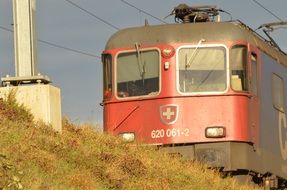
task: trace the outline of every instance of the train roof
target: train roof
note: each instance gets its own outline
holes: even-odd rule
[[[287,56],[282,52],[270,44],[264,39],[241,22],[201,22],[199,23],[173,24],[158,25],[150,26],[150,25],[139,27],[129,28],[121,30],[112,35],[106,45],[105,49],[128,48],[133,48],[135,43],[147,45],[170,43],[197,43],[200,39],[204,38],[207,42],[210,41],[214,42],[240,40],[247,41],[253,45],[257,46],[261,50],[275,59],[282,64],[287,67]]]

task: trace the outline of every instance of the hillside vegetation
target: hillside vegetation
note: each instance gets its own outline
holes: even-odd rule
[[[142,146],[135,144],[126,144],[119,139],[96,131],[96,127],[87,125],[76,126],[66,119],[63,120],[63,130],[62,134],[53,131],[50,126],[34,122],[31,114],[21,106],[18,105],[11,94],[6,100],[0,100],[0,189],[6,190],[11,189],[25,189],[34,190],[34,189],[53,190],[78,189],[83,190],[87,189],[96,190],[114,189],[151,190],[209,190],[224,190],[253,189],[250,187],[238,187],[232,178],[221,179],[217,173],[207,169],[203,166],[196,163],[173,157],[155,150],[151,147]]]

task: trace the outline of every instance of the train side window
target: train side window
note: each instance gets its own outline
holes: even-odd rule
[[[254,53],[251,54],[251,58],[252,74],[252,91],[253,95],[257,96],[258,95],[258,91],[257,86],[258,88],[257,77],[257,55]]]
[[[248,74],[247,55],[247,47],[242,45],[237,45],[233,47],[232,48],[230,52],[230,57],[231,77],[231,86],[233,90],[238,91],[248,91]]]
[[[123,98],[139,96],[154,96],[158,94],[159,90],[159,54],[158,50],[142,50],[138,52],[128,52],[120,53],[117,57],[116,75],[117,85],[117,95],[119,98]]]
[[[273,106],[278,110],[284,113],[285,112],[284,103],[285,105],[284,94],[285,96],[284,89],[284,82],[283,78],[282,78],[276,74],[272,73],[272,96]]]
[[[112,56],[109,54],[104,54],[102,55],[103,71],[103,96],[104,100],[105,100],[109,99],[112,95]]]

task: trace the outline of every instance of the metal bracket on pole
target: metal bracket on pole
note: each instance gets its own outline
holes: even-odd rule
[[[24,84],[48,84],[50,83],[50,79],[46,76],[39,75],[35,76],[33,76],[11,77],[8,74],[6,77],[2,77],[1,80],[2,82],[2,86],[16,86]]]

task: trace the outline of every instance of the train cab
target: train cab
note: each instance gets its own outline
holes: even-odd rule
[[[219,22],[212,22],[204,17],[199,17],[189,14],[181,24],[170,24],[129,28],[118,31],[108,41],[102,55],[103,69],[103,87],[104,131],[120,137],[127,142],[137,142],[155,146],[164,151],[172,153],[177,153],[188,159],[202,161],[223,171],[227,171],[235,175],[251,175],[260,183],[268,178],[274,172],[281,180],[281,185],[287,184],[284,179],[287,175],[287,170],[280,169],[280,164],[285,162],[279,151],[285,151],[282,144],[273,139],[278,138],[277,130],[270,129],[267,123],[273,121],[278,125],[277,115],[271,118],[270,113],[272,109],[277,103],[284,107],[284,102],[282,98],[272,100],[272,89],[276,87],[275,98],[278,91],[283,88],[278,87],[279,81],[271,84],[272,80],[281,79],[270,72],[273,67],[283,67],[286,71],[287,61],[287,55],[278,50],[247,26],[239,21]],[[278,160],[276,167],[272,160]],[[274,154],[270,154],[274,150],[278,151]],[[181,17],[180,12],[176,13]],[[274,114],[278,113],[275,109]]]
[[[251,44],[245,39],[244,32],[240,25],[233,23],[196,23],[192,24],[157,26],[147,26],[125,30],[115,34],[108,43],[106,50],[103,55],[104,73],[104,100],[105,116],[113,116],[104,119],[105,130],[115,134],[133,133],[136,141],[154,144],[173,144],[229,140],[240,141],[254,141],[256,137],[252,136],[252,126],[256,128],[255,118],[250,118],[249,109],[257,109],[256,100],[258,85],[257,74],[258,62],[255,48],[251,53]],[[253,73],[249,71],[253,62]],[[129,35],[130,39],[124,39]],[[182,31],[180,36],[177,34]],[[161,30],[162,34],[158,36]]]

